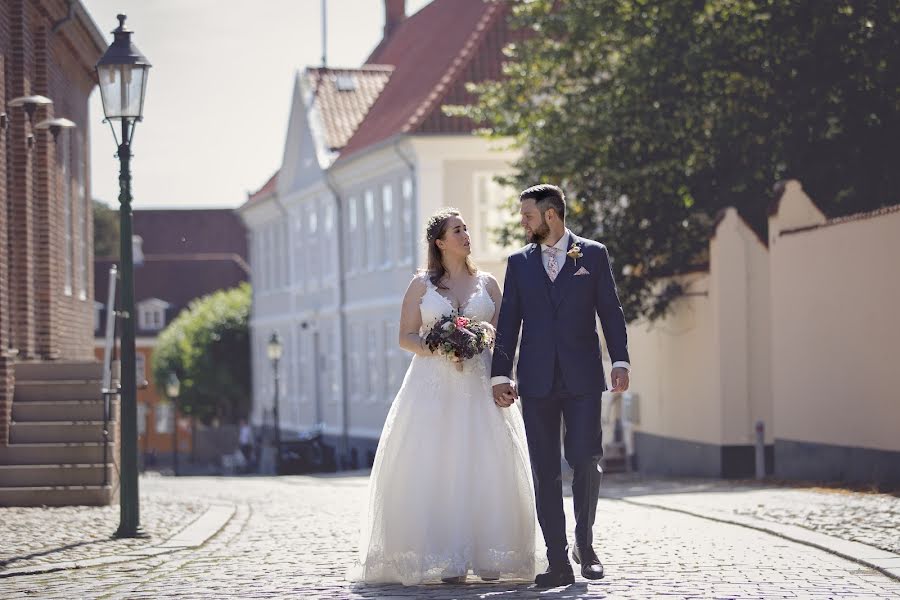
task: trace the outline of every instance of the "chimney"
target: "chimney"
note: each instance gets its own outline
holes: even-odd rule
[[[405,0],[385,0],[385,12],[384,39],[387,39],[406,18],[405,7]]]

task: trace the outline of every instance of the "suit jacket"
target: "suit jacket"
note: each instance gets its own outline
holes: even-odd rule
[[[550,281],[543,264],[540,244],[531,244],[511,255],[508,260],[492,366],[492,376],[510,377],[521,325],[521,341],[517,371],[519,392],[524,396],[540,397],[549,395],[552,388],[557,359],[567,389],[576,395],[607,390],[601,358],[601,351],[595,316],[599,317],[612,361],[628,361],[626,324],[611,270],[607,248],[602,244],[572,234],[566,248],[577,242],[584,256],[576,259],[568,255],[554,283]],[[575,276],[582,268],[589,273]]]

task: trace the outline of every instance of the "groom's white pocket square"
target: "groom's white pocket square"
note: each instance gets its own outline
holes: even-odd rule
[[[578,276],[589,275],[590,273],[588,270],[583,267],[582,267],[573,275]]]

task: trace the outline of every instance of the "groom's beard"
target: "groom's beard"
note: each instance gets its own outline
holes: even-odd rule
[[[550,235],[550,229],[545,220],[542,217],[542,222],[536,229],[532,230],[530,235],[526,233],[526,238],[528,243],[542,244]]]

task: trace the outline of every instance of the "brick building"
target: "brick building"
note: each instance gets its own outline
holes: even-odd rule
[[[17,438],[35,441],[42,437],[24,431],[37,429],[36,423],[24,424],[16,434],[14,422],[26,420],[14,416],[13,399],[18,397],[15,372],[29,372],[28,379],[61,377],[56,366],[93,360],[91,290],[93,285],[90,174],[90,133],[88,99],[96,83],[94,67],[108,43],[79,0],[6,0],[0,4],[0,212],[0,466],[18,462],[28,449],[6,450]],[[75,125],[52,134],[46,121],[63,117]]]

